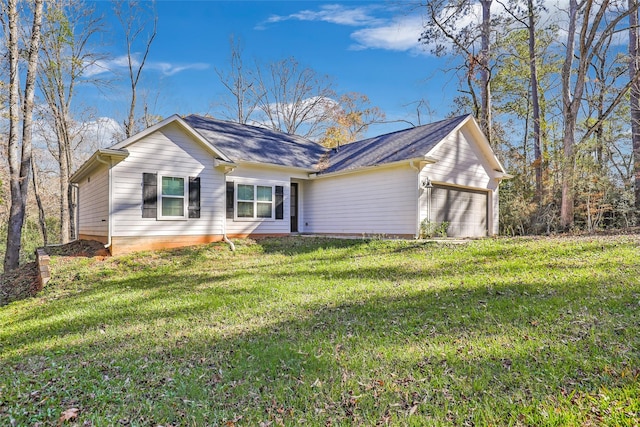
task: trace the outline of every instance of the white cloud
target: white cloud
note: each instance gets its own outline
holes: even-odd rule
[[[353,6],[338,4],[322,5],[315,10],[307,9],[287,15],[274,15],[255,28],[264,29],[269,24],[275,24],[285,21],[316,21],[358,28],[350,34],[355,43],[349,47],[353,50],[378,49],[405,52],[416,54],[429,54],[434,46],[427,41],[419,42],[424,28],[423,14],[425,10],[418,7],[413,8],[378,4],[359,6]],[[566,29],[568,25],[568,0],[543,0],[544,9],[541,14],[540,27],[554,23],[558,28],[557,40],[561,41],[566,40]],[[457,15],[453,18],[460,29],[472,24],[481,22],[482,14],[479,2],[475,2],[465,15]],[[493,16],[507,15],[503,5],[494,1],[491,6],[491,12]],[[627,42],[625,34],[621,34],[613,39],[613,45],[623,45]],[[442,13],[453,13],[451,9]],[[612,5],[610,13],[615,13]]]
[[[349,48],[353,50],[380,49],[398,51],[408,51],[424,53],[419,41],[423,26],[422,18],[418,12],[410,16],[389,16],[397,8],[386,5],[377,4],[362,6],[351,7],[347,5],[333,4],[320,6],[316,11],[307,9],[288,15],[274,15],[256,28],[265,29],[267,24],[275,24],[280,22],[292,20],[325,22],[344,26],[361,27],[352,33],[351,38],[356,42]]]
[[[84,123],[80,125],[82,130],[83,138],[91,140],[98,146],[93,148],[106,147],[115,144],[124,134],[124,127],[117,121],[110,117],[100,117],[98,118]]]
[[[105,73],[116,73],[128,68],[128,59],[126,55],[122,55],[109,60],[101,60],[87,66],[83,74],[84,77],[91,77]],[[166,76],[171,76],[187,70],[202,70],[210,68],[208,63],[173,64],[168,62],[161,62],[147,61],[145,64],[145,69],[157,71]],[[133,56],[133,67],[139,67],[140,62],[137,56]]]
[[[372,6],[348,7],[337,4],[330,5],[322,5],[319,10],[303,10],[299,12],[285,16],[279,15],[273,15],[267,19],[264,23],[257,27],[263,29],[265,24],[271,24],[289,20],[310,21],[321,21],[340,25],[355,26],[364,26],[380,21],[370,13],[380,7]]]
[[[151,62],[147,64],[149,69],[154,70],[161,72],[164,76],[169,76],[188,70],[204,70],[209,68],[209,65],[204,63],[178,64],[174,64],[163,62]]]
[[[357,50],[368,49],[381,49],[399,51],[403,51],[424,52],[419,39],[423,29],[423,19],[419,16],[405,16],[394,19],[382,25],[375,26],[358,30],[352,33],[351,36],[357,43],[351,46],[351,49]]]

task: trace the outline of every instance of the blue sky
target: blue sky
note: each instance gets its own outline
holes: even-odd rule
[[[431,56],[418,42],[422,20],[421,11],[404,2],[360,1],[327,2],[311,1],[164,1],[157,1],[158,29],[144,73],[144,82],[153,112],[163,116],[195,113],[221,116],[217,104],[226,92],[214,70],[226,68],[229,60],[229,39],[232,34],[243,41],[245,63],[250,64],[255,59],[263,63],[293,57],[300,63],[332,78],[339,93],[355,91],[367,95],[373,104],[381,108],[387,115],[388,120],[409,120],[416,123],[415,103],[423,98],[428,101],[434,115],[421,117],[423,123],[443,118],[450,112],[452,99],[456,94],[456,78],[441,71],[446,64],[445,60]],[[126,85],[117,84],[83,101],[96,108],[99,115],[112,117],[121,122],[126,108]],[[122,35],[112,15],[110,2],[96,2],[96,6],[106,14],[112,30],[103,47],[112,57],[103,65],[110,72],[123,72],[122,57],[125,53]],[[368,134],[376,134],[408,127],[406,123],[373,127]],[[138,46],[134,51],[141,52],[143,46]]]

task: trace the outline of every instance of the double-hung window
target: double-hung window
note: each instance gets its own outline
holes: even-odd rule
[[[187,181],[184,177],[164,176],[160,176],[160,181],[161,191],[159,193],[160,212],[159,218],[186,218],[186,205]]]
[[[142,174],[142,217],[168,220],[172,219],[179,220],[189,218],[200,218],[200,177],[189,177],[166,175],[146,172]]]
[[[237,184],[236,208],[236,217],[242,219],[273,219],[274,215],[274,187],[248,184]]]

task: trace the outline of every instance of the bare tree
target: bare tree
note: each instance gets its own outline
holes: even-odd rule
[[[9,67],[9,134],[7,156],[9,162],[11,203],[7,236],[7,243],[4,264],[4,271],[16,269],[19,265],[22,232],[26,211],[27,196],[31,169],[32,143],[32,123],[36,81],[43,14],[43,0],[35,0],[32,15],[31,33],[27,45],[23,47],[27,53],[27,66],[23,100],[20,99],[19,64],[20,55],[19,24],[20,18],[17,6],[19,0],[10,0],[2,4],[4,15],[3,24],[8,53]],[[20,135],[20,121],[22,121],[22,134]]]
[[[69,179],[73,168],[73,155],[75,135],[75,125],[71,109],[76,87],[85,70],[96,62],[101,56],[89,50],[89,42],[97,32],[101,31],[101,18],[94,16],[93,8],[81,1],[58,0],[50,2],[43,30],[42,53],[38,83],[41,92],[47,104],[55,140],[49,148],[59,167],[60,211],[60,234],[62,243],[67,243],[74,233],[73,208],[74,203]]]
[[[258,105],[259,113],[254,120],[265,123],[272,129],[311,138],[319,138],[330,123],[336,103],[333,86],[328,76],[320,75],[311,68],[303,67],[293,58],[288,58],[268,65],[264,70],[258,69],[256,93],[260,94]]]
[[[154,8],[154,1],[149,2],[129,0],[116,0],[114,3],[114,11],[123,29],[125,38],[127,54],[128,75],[131,89],[131,96],[128,115],[124,123],[126,137],[129,137],[136,132],[136,122],[135,113],[137,102],[137,92],[142,72],[149,54],[151,46],[157,34],[157,15]],[[140,39],[142,39],[143,45],[143,53],[139,59],[134,49]],[[147,24],[152,20],[151,27]],[[150,31],[146,31],[149,27]]]
[[[223,106],[225,115],[231,120],[243,124],[249,123],[251,117],[257,108],[259,100],[264,94],[257,91],[257,85],[254,72],[245,69],[243,59],[243,49],[240,40],[230,36],[230,56],[229,69],[225,71],[216,68],[216,72],[221,82],[229,92],[232,100],[227,104]]]
[[[632,82],[630,93],[631,123],[632,135],[633,168],[635,177],[634,188],[634,193],[635,197],[634,204],[636,211],[640,213],[640,83],[637,78],[640,73],[640,43],[638,35],[638,4],[637,0],[628,0],[628,7],[630,11],[629,22],[629,78]]]
[[[603,52],[613,35],[622,30],[620,26],[630,13],[638,10],[616,10],[614,14],[610,12],[616,5],[607,0],[603,0],[599,3],[592,0],[570,0],[568,12],[569,16],[565,57],[562,69],[562,113],[564,125],[563,138],[562,193],[560,226],[566,230],[574,225],[574,178],[576,131],[578,117],[584,100],[583,96],[589,69],[597,56]],[[635,74],[628,82],[599,114],[599,118],[590,123],[580,140],[584,140],[591,136],[625,98],[632,84],[638,80],[639,75]],[[574,60],[578,61],[574,68]]]
[[[491,32],[494,26],[490,11],[492,0],[479,0],[481,8],[481,21],[479,25],[474,22],[463,26],[462,22],[475,14],[474,4],[472,0],[429,0],[424,3],[426,14],[425,28],[420,37],[421,42],[432,45],[432,53],[439,55],[452,51],[464,58],[465,80],[468,87],[468,93],[471,98],[475,115],[479,117],[480,124],[489,141],[492,141],[491,73],[492,69],[491,38]],[[479,86],[480,93],[479,100],[476,90],[476,81]]]

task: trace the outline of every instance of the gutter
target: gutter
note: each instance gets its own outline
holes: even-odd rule
[[[408,160],[410,166],[415,169],[417,166],[411,166],[415,163],[417,163],[420,169],[429,164],[437,163],[438,160],[430,156],[426,155],[387,163],[383,163],[340,170],[332,172],[324,172],[320,171],[307,174],[309,179],[318,179],[357,173],[384,168],[396,167],[400,165],[405,165]]]
[[[71,241],[73,242],[79,240],[79,224],[80,226],[79,214],[80,198],[79,187],[78,183],[70,183],[70,185],[74,190],[76,197],[75,218],[74,237]]]
[[[414,198],[416,206],[416,214],[415,235],[415,239],[418,239],[420,236],[420,205],[419,201],[420,197],[420,174],[421,168],[418,168],[415,164],[413,159],[409,163],[410,167],[416,171],[417,185],[414,186],[415,190],[415,198]]]

